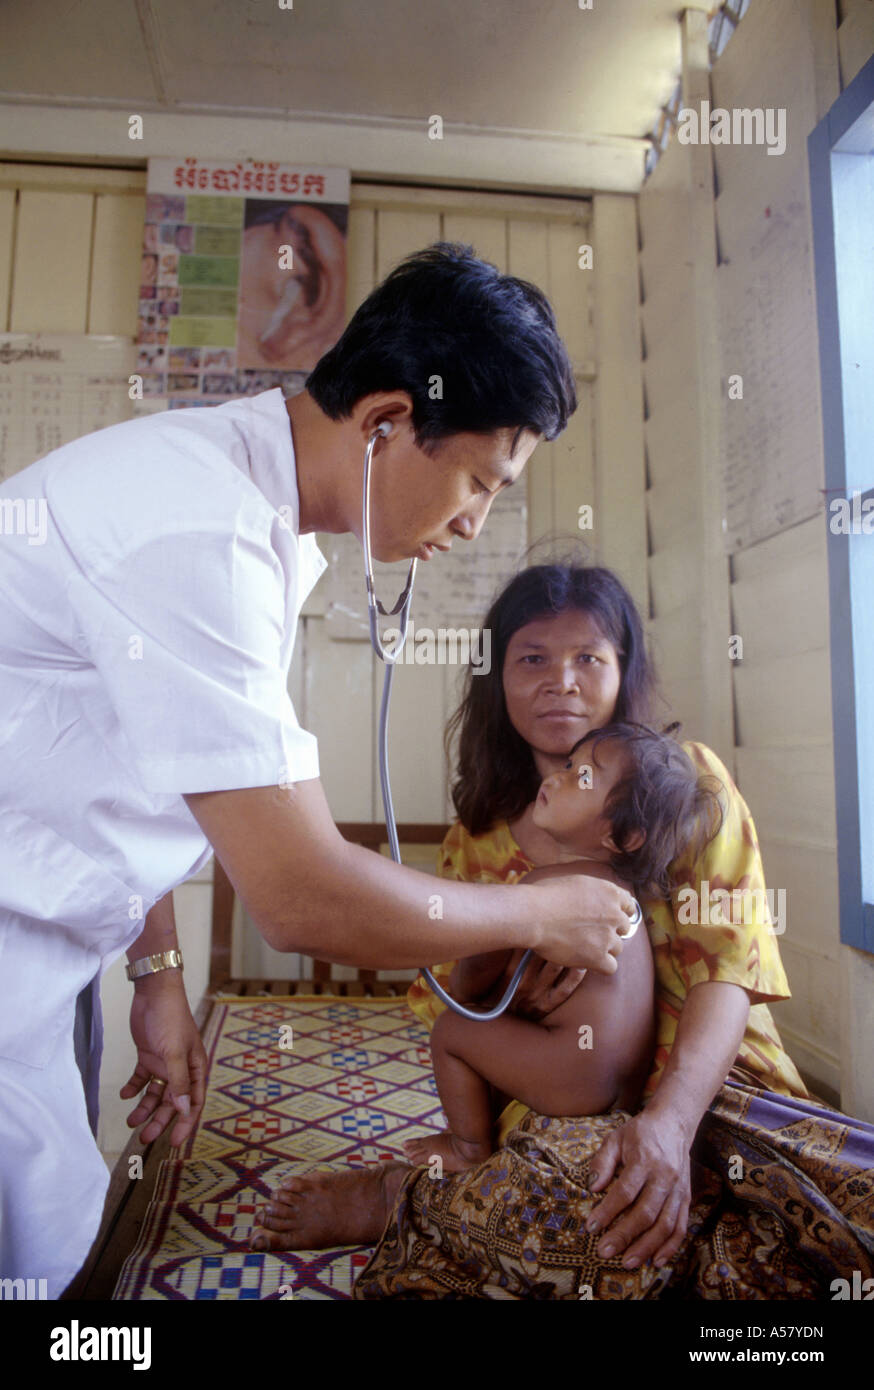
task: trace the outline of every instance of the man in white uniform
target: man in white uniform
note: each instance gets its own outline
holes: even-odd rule
[[[286,688],[301,605],[325,567],[313,533],[359,531],[363,451],[380,422],[392,426],[374,456],[373,552],[380,560],[421,559],[478,534],[494,494],[517,479],[540,436],[554,438],[575,406],[571,369],[544,296],[454,247],[438,246],[406,261],[370,296],[299,395],[286,403],[279,389],[212,408],[174,411],[106,429],[53,452],[0,487],[3,517],[39,516],[40,528],[4,525],[0,543],[0,1114],[0,1277],[45,1279],[56,1298],[81,1266],[98,1226],[109,1176],[92,1137],[100,1040],[98,978],[125,949],[135,978],[131,1025],[140,1060],[124,1095],[146,1091],[132,1117],[151,1141],[172,1122],[173,1143],[185,1140],[203,1103],[204,1056],[183,989],[170,894],[216,853],[270,945],[349,964],[398,968],[500,948],[531,945],[558,970],[575,966],[559,987],[571,990],[585,967],[612,972],[632,899],[610,883],[573,877],[534,886],[505,887],[443,883],[443,920],[428,917],[431,879],[345,842],[335,828],[321,789],[316,740],[298,725]],[[95,1009],[73,1038],[79,994]],[[436,372],[443,379],[442,399],[428,392]]]

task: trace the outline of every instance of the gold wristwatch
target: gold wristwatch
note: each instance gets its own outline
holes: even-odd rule
[[[183,959],[181,951],[176,948],[163,952],[146,956],[128,964],[126,968],[127,979],[133,981],[146,975],[156,973],[174,967],[183,968]]]

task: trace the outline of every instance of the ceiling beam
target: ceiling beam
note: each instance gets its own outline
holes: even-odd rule
[[[428,121],[294,115],[288,117],[223,111],[184,111],[169,113],[142,105],[122,108],[104,103],[82,104],[32,102],[21,98],[0,103],[1,157],[141,164],[150,156],[217,158],[233,162],[245,157],[348,168],[359,178],[393,178],[497,188],[519,188],[572,195],[597,191],[636,193],[641,186],[648,140],[623,137],[577,137],[551,132],[488,128],[444,123],[442,140],[428,138]],[[143,139],[129,139],[129,115],[143,117]]]

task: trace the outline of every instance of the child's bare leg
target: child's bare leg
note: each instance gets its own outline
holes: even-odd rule
[[[429,1164],[439,1156],[444,1171],[453,1172],[463,1171],[488,1157],[492,1151],[492,1106],[490,1085],[458,1051],[476,1052],[476,1031],[490,1026],[465,1019],[448,1010],[437,1021],[430,1035],[432,1058],[439,1097],[450,1127],[444,1132],[406,1142],[403,1147],[411,1161],[418,1164]]]
[[[577,1116],[601,1113],[611,1108],[619,1089],[617,1077],[623,1075],[623,1058],[616,1046],[581,1050],[576,1015],[553,1024],[532,1022],[506,1015],[487,1023],[472,1022],[447,1011],[440,1018],[430,1036],[439,1095],[451,1127],[448,1138],[442,1135],[411,1141],[403,1146],[414,1163],[428,1164],[433,1154],[442,1157],[444,1170],[461,1172],[492,1152],[490,1085],[546,1116]]]

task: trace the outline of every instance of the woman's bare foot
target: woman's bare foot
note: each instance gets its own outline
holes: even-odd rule
[[[402,1146],[413,1164],[430,1167],[436,1156],[442,1161],[443,1172],[460,1172],[465,1171],[488,1158],[492,1151],[490,1145],[462,1139],[447,1130],[423,1138],[406,1141]]]
[[[252,1242],[252,1248],[258,1250],[304,1250],[329,1248],[334,1246],[375,1244],[382,1235],[404,1176],[410,1172],[409,1166],[398,1161],[336,1172],[319,1172],[285,1179],[261,1216],[261,1227]]]

